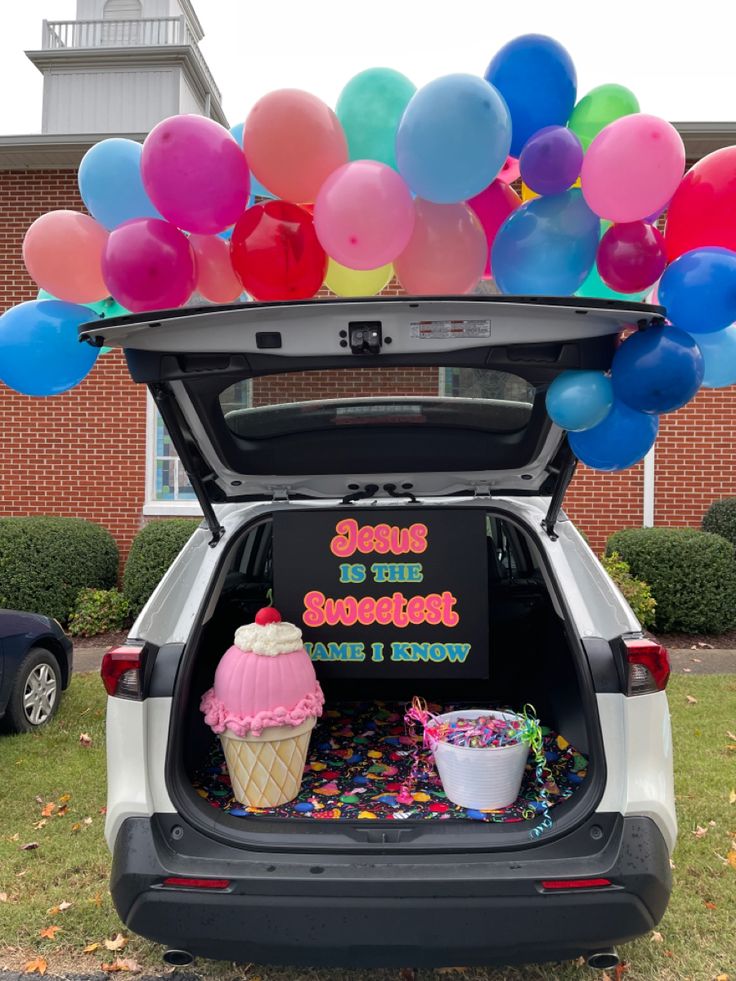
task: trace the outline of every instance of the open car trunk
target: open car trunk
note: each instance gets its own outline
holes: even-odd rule
[[[441,847],[499,847],[528,843],[547,815],[553,821],[543,838],[576,825],[594,809],[604,784],[604,765],[595,700],[578,639],[568,626],[564,606],[535,540],[537,533],[505,510],[478,502],[452,512],[469,512],[487,563],[487,574],[474,564],[483,589],[480,605],[488,640],[466,677],[433,677],[437,664],[375,676],[345,671],[346,665],[317,660],[314,665],[325,694],[325,710],[313,733],[300,793],[294,801],[276,808],[249,808],[235,801],[219,739],[205,724],[199,701],[213,682],[216,667],[239,625],[250,621],[272,594],[279,606],[278,512],[249,526],[231,549],[178,678],[169,755],[169,781],[179,808],[202,827],[233,840],[254,841],[276,834],[283,845],[316,833],[338,844],[369,840]],[[448,800],[420,737],[405,725],[404,714],[414,695],[426,699],[434,711],[533,706],[545,729],[547,811],[533,762],[529,759],[518,801],[502,810],[482,811],[455,806]],[[289,515],[290,522],[311,521],[315,509],[302,509]],[[355,511],[319,508],[328,521]],[[403,519],[415,506],[397,503],[390,509]]]
[[[434,709],[532,706],[546,729],[544,780],[551,821],[540,840],[572,830],[597,806],[606,779],[590,666],[542,542],[555,536],[555,521],[575,465],[564,434],[547,416],[544,399],[549,385],[563,370],[608,370],[621,331],[662,321],[662,308],[600,300],[495,297],[379,298],[371,300],[302,302],[185,310],[99,322],[82,331],[89,343],[123,347],[133,379],[148,385],[212,533],[211,546],[223,549],[219,574],[184,653],[176,678],[167,761],[168,790],[178,810],[212,836],[268,847],[286,847],[319,834],[319,847],[349,847],[357,841],[441,849],[527,846],[545,814],[534,768],[528,768],[519,801],[502,812],[473,812],[450,804],[432,772],[422,772],[422,751],[404,728],[404,708],[417,695]],[[384,659],[406,636],[385,626],[378,649],[369,642],[355,665],[310,651],[326,698],[325,712],[314,731],[300,796],[290,804],[260,811],[235,803],[217,739],[204,723],[199,704],[235,631],[273,598],[283,616],[303,626],[293,587],[305,588],[304,572],[322,575],[310,530],[319,516],[376,514],[381,510],[405,518],[416,509],[445,543],[430,577],[438,590],[458,588],[473,638],[469,657],[432,664],[431,641],[447,641],[415,631],[411,639],[427,650]],[[272,510],[223,542],[217,504],[264,501]],[[514,505],[526,497],[542,503],[534,513]],[[301,551],[283,547],[286,537],[301,544]],[[291,532],[282,534],[287,513]]]

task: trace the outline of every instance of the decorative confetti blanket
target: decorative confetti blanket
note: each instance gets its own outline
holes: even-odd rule
[[[427,768],[413,781],[411,775],[417,751],[414,739],[407,735],[404,724],[404,705],[399,703],[370,702],[366,703],[341,703],[326,710],[314,729],[300,793],[296,799],[280,807],[265,809],[246,807],[235,801],[219,741],[216,736],[205,766],[196,774],[193,784],[198,794],[214,807],[221,808],[233,816],[356,820],[457,819],[497,822],[520,822],[544,810],[531,759],[527,765],[519,796],[514,804],[501,810],[479,811],[457,806],[448,801],[431,758],[422,754]],[[547,762],[546,787],[551,805],[570,797],[585,778],[588,761],[561,736],[543,727],[544,749]],[[397,798],[403,787],[409,787],[413,804],[400,803]],[[432,706],[433,712],[451,711],[453,707]]]

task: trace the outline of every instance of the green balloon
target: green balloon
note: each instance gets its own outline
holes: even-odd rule
[[[350,160],[363,159],[378,160],[397,170],[395,155],[395,138],[399,123],[406,107],[416,90],[416,86],[402,74],[390,68],[371,68],[360,73],[352,78],[343,89],[337,102],[336,113],[346,134]]]
[[[639,112],[640,108],[636,96],[627,88],[618,84],[605,84],[592,89],[575,105],[567,125],[579,138],[585,151],[587,150],[596,135],[608,124],[621,117]]]
[[[131,312],[123,307],[111,297],[105,298],[107,299],[86,305],[99,316],[105,319],[127,315]]]

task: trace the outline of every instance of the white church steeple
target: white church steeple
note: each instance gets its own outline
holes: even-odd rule
[[[163,118],[179,113],[199,113],[228,125],[221,106],[221,95],[198,45],[204,34],[190,0],[77,0],[77,18],[72,21],[43,21],[42,49],[25,52],[44,76],[42,132],[48,134],[146,133]]]

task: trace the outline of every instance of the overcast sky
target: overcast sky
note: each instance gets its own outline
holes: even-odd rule
[[[550,34],[566,46],[577,67],[579,96],[602,82],[621,82],[636,92],[643,110],[676,121],[736,121],[736,19],[731,0],[577,0],[523,0],[519,3],[494,0],[273,0],[267,3],[244,0],[193,0],[206,34],[201,47],[223,96],[224,108],[231,124],[243,119],[256,98],[277,87],[307,88],[333,105],[343,84],[356,72],[379,64],[396,68],[420,85],[439,75],[460,71],[482,74],[490,58],[503,43],[520,34],[530,32]],[[39,133],[41,116],[41,75],[25,57],[24,50],[41,47],[41,21],[71,19],[77,10],[75,0],[5,0],[0,52],[3,100],[0,133]]]

